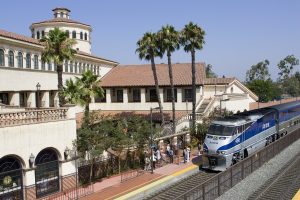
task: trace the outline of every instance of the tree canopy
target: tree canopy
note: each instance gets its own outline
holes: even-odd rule
[[[64,103],[63,88],[63,82],[62,78],[63,66],[63,62],[65,61],[72,60],[76,52],[73,48],[73,47],[76,43],[75,39],[70,39],[67,34],[67,33],[63,31],[58,28],[54,28],[53,30],[50,30],[48,34],[40,40],[44,45],[45,46],[42,53],[42,61],[45,62],[51,63],[52,61],[56,65],[56,69],[58,78],[59,103],[60,107],[61,105],[62,107],[65,102]]]
[[[270,79],[270,76],[268,68],[269,64],[270,64],[268,60],[267,59],[265,60],[260,62],[256,64],[251,66],[250,71],[249,69],[246,73],[246,82],[250,82],[256,80],[266,80]]]

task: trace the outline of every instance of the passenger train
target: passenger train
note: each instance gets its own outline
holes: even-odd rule
[[[203,145],[203,162],[202,169],[210,169],[216,171],[224,171],[232,165],[256,152],[285,135],[300,127],[300,101],[287,103],[273,106],[244,112],[223,118],[216,119],[210,126]]]

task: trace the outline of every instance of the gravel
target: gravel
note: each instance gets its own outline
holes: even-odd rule
[[[218,198],[216,199],[219,200],[233,200],[237,199],[242,200],[246,200],[252,193],[263,185],[269,179],[273,176],[282,168],[284,164],[282,163],[286,163],[292,159],[299,153],[300,153],[300,139],[298,139],[298,140],[284,150],[262,166],[232,188]]]

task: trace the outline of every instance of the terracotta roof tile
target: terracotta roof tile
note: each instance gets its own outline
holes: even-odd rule
[[[17,33],[10,32],[0,29],[0,36],[8,38],[17,40],[34,44],[39,45],[42,47],[43,44],[38,40],[37,39],[26,36],[19,34],[15,34]],[[106,59],[90,54],[81,51],[77,51],[77,54],[86,56],[90,57],[107,61],[116,63],[117,65],[117,62]]]
[[[110,60],[99,57],[85,52],[78,50],[77,49],[77,54],[82,55],[89,57],[103,60],[115,63],[116,65],[119,63],[111,60]]]
[[[65,18],[54,18],[52,19],[39,22],[33,23],[31,26],[42,24],[49,23],[54,23],[61,22],[75,24],[79,24],[90,27],[90,25],[83,23],[73,20]]]
[[[151,65],[147,64],[148,65],[120,65],[114,68],[107,74],[102,78],[101,86],[106,87],[124,87],[147,86],[154,86],[154,80]],[[173,75],[174,85],[177,86],[191,85],[192,82],[191,77],[191,63],[179,63],[172,65],[173,69]],[[170,84],[168,69],[168,64],[156,64],[159,86],[169,86]],[[196,63],[196,85],[202,85],[205,74],[204,71],[204,63]]]
[[[9,38],[18,40],[31,43],[33,44],[42,45],[38,40],[33,38],[18,34],[11,32],[10,32],[0,29],[0,36],[6,37]]]

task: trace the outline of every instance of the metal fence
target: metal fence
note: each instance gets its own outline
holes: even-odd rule
[[[203,183],[192,188],[190,190],[179,196],[175,199],[187,199],[185,200],[201,199],[206,200],[215,199],[237,184],[239,182],[272,158],[295,141],[300,138],[300,129],[299,129],[281,138],[277,141],[269,145],[255,154],[229,168],[227,171],[222,172]]]
[[[42,200],[76,200],[83,197],[93,193],[94,191],[93,183],[88,185],[78,187],[80,188],[75,188],[64,191],[63,192],[52,195],[42,198]]]
[[[131,170],[121,173],[121,182],[123,182],[139,176],[143,174],[144,174],[145,171],[141,169],[137,169],[135,170]]]

